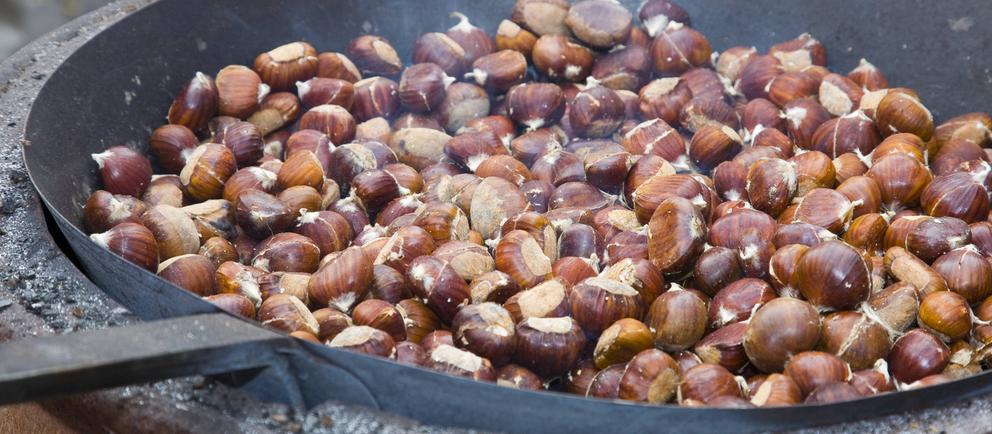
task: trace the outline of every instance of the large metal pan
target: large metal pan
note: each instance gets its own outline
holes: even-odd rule
[[[195,71],[213,72],[230,63],[249,63],[258,51],[301,38],[324,50],[342,50],[350,38],[365,31],[384,35],[405,53],[416,35],[450,26],[449,11],[460,10],[491,32],[513,2],[365,0],[296,1],[246,0],[161,0],[128,15],[81,47],[51,76],[35,102],[29,119],[24,157],[33,182],[88,276],[112,297],[146,320],[167,319],[136,326],[0,346],[0,382],[6,386],[1,403],[53,393],[191,373],[211,374],[269,366],[262,374],[252,377],[244,386],[263,399],[282,400],[305,408],[332,398],[369,406],[434,424],[522,432],[631,432],[664,429],[701,432],[774,430],[833,423],[938,405],[992,391],[992,372],[938,386],[837,404],[774,409],[694,409],[585,399],[561,394],[520,391],[449,376],[384,360],[291,340],[244,321],[221,315],[215,307],[92,244],[80,228],[82,204],[98,183],[90,154],[122,142],[142,150],[152,129],[160,125],[174,94]],[[915,88],[939,119],[974,110],[989,111],[992,56],[986,56],[992,33],[987,27],[992,11],[967,1],[858,1],[811,2],[686,0],[696,27],[707,34],[717,50],[744,43],[762,48],[808,31],[826,43],[830,65],[840,71],[850,70],[863,55],[885,71],[893,84]],[[106,366],[116,367],[122,375],[106,376]],[[35,363],[6,363],[28,357]]]

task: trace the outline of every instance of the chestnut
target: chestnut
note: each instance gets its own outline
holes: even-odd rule
[[[523,83],[513,87],[506,93],[506,101],[509,108],[509,115],[514,121],[532,131],[542,127],[551,125],[558,121],[564,112],[565,100],[561,88],[551,83]]]
[[[926,213],[935,217],[953,217],[961,219],[968,223],[972,223],[987,219],[989,212],[989,197],[988,190],[980,181],[976,181],[969,173],[957,172],[938,176],[932,180],[923,191],[920,197],[921,206]]]
[[[218,97],[218,114],[241,119],[245,119],[257,110],[261,102],[270,91],[270,87],[262,81],[256,72],[242,65],[230,65],[217,72],[215,83]]]
[[[354,83],[354,98],[351,110],[356,122],[364,122],[378,117],[390,119],[399,113],[398,83],[390,79],[382,77],[370,77]]]
[[[508,363],[513,355],[515,342],[514,338],[515,328],[513,319],[508,311],[497,303],[486,302],[479,304],[471,304],[461,308],[452,320],[453,337],[456,346],[467,350],[491,361],[494,366],[502,366]]]
[[[182,169],[190,155],[199,143],[193,131],[183,125],[169,124],[160,127],[153,131],[149,141],[149,150],[155,157],[161,167],[168,173],[179,173]]]
[[[594,53],[589,48],[573,42],[563,35],[543,35],[537,40],[532,49],[531,56],[535,69],[553,81],[564,81],[579,82],[584,81],[591,71],[594,59]]]
[[[565,281],[559,278],[555,278],[530,288],[516,293],[509,297],[503,305],[516,322],[529,318],[540,318],[555,317],[569,314],[568,288]]]
[[[200,240],[196,225],[190,217],[183,210],[166,205],[158,205],[147,210],[141,217],[141,223],[151,231],[157,243],[159,259],[163,260],[179,255],[196,253],[200,246]]]
[[[213,237],[203,242],[199,250],[198,254],[208,259],[215,267],[219,267],[223,263],[229,261],[238,261],[239,257],[237,252],[233,243],[221,237]]]
[[[748,168],[746,183],[746,196],[755,209],[765,212],[772,216],[779,216],[791,202],[797,191],[798,185],[797,175],[795,167],[784,160],[777,158],[765,158],[757,161]]]
[[[238,225],[249,235],[258,239],[264,238],[283,231],[291,226],[295,217],[290,208],[273,196],[260,190],[250,189],[244,191],[238,195],[235,204],[235,214]]]
[[[769,96],[769,86],[776,77],[784,72],[782,62],[774,56],[768,55],[755,56],[741,69],[739,78],[736,86],[747,99],[751,100],[759,98],[767,100]],[[773,125],[768,125],[765,127],[773,127]]]
[[[362,35],[350,41],[347,47],[347,55],[362,72],[370,75],[393,76],[399,73],[402,68],[402,62],[393,46],[384,37],[373,35]]]
[[[88,233],[104,232],[121,223],[126,222],[140,223],[142,214],[149,208],[145,203],[131,196],[112,194],[104,190],[96,190],[89,197],[83,208],[83,224]]]
[[[887,358],[890,373],[895,380],[904,384],[912,383],[930,375],[940,373],[948,363],[951,355],[947,346],[938,338],[929,332],[922,329],[914,329],[899,337],[895,342]]]
[[[234,315],[240,316],[247,319],[254,319],[256,314],[255,304],[246,297],[239,294],[224,293],[211,295],[203,298],[205,301],[209,302],[224,311]]]
[[[649,78],[652,66],[648,43],[645,33],[639,29],[635,28],[631,30],[629,42],[622,46],[618,46],[609,52],[598,57],[595,61],[590,75],[603,85],[618,91],[618,95],[628,103],[628,118],[632,118],[639,110],[639,99],[636,93]]]
[[[639,293],[630,286],[614,280],[600,277],[592,277],[581,282],[572,287],[568,295],[570,305],[571,315],[589,336],[597,336],[617,320],[624,318],[640,318],[644,310],[644,303]]]
[[[150,184],[140,199],[146,206],[167,205],[179,208],[183,206],[185,201],[183,188],[178,175],[153,175]],[[84,206],[84,224],[85,226],[86,211]],[[117,195],[123,197],[130,197],[125,195]]]
[[[342,144],[347,143],[354,138],[356,127],[356,120],[348,110],[338,105],[330,104],[323,104],[311,108],[300,117],[299,126],[302,129],[310,129],[319,131],[327,135],[331,142],[335,144]]]
[[[368,299],[356,305],[352,313],[352,317],[355,325],[368,326],[387,332],[394,341],[400,342],[406,339],[406,327],[404,323],[404,319],[396,308],[390,303],[386,301],[375,299]]]
[[[413,46],[411,56],[414,63],[428,63],[437,64],[448,76],[460,77],[471,62],[468,58],[465,49],[457,42],[446,34],[438,32],[427,32],[418,37]]]
[[[309,302],[309,296],[307,292],[307,287],[311,276],[309,273],[293,272],[284,272],[280,271],[263,275],[257,278],[260,293],[263,301],[273,295],[278,294],[287,294],[295,296],[306,304]]]
[[[920,196],[932,179],[932,175],[922,162],[906,154],[897,153],[886,155],[875,162],[865,175],[877,182],[881,195],[882,203],[890,209],[898,210],[904,207],[912,207],[919,203]]]
[[[748,362],[743,345],[743,337],[746,332],[747,322],[737,322],[718,328],[704,337],[694,345],[693,350],[704,363],[717,364],[732,372],[739,372]]]
[[[311,312],[297,297],[286,294],[276,294],[262,302],[257,314],[258,320],[264,325],[289,333],[296,331],[304,331],[314,335],[318,333],[319,325]]]
[[[977,303],[988,297],[992,291],[992,263],[985,257],[972,245],[951,250],[933,262],[932,269],[946,281],[948,289],[964,297],[969,304]],[[921,298],[921,311],[923,306],[923,298]]]
[[[624,118],[623,102],[615,91],[601,85],[590,85],[578,93],[570,102],[568,112],[570,125],[576,136],[581,137],[608,137],[619,127]],[[602,0],[587,0],[586,3],[597,2],[606,3]]]
[[[654,211],[648,226],[648,254],[652,262],[661,271],[666,274],[677,275],[688,271],[697,257],[702,253],[707,229],[705,222],[697,209],[689,200],[678,197],[670,197],[662,202]]]
[[[625,364],[615,364],[599,371],[594,375],[585,394],[586,397],[605,399],[616,399],[619,395],[620,382],[625,369]]]
[[[103,189],[113,194],[122,194],[140,197],[151,181],[152,171],[150,162],[141,154],[125,146],[114,146],[101,153],[97,153],[90,155],[98,166]]]
[[[549,378],[563,375],[575,364],[586,341],[583,331],[575,320],[567,317],[543,318],[531,317],[523,320],[517,326],[515,336],[516,351],[513,357],[514,362],[532,371],[542,377]]]
[[[318,65],[317,51],[313,46],[305,42],[297,41],[277,47],[256,57],[254,63],[254,68],[264,82],[274,90],[278,91],[290,89],[295,82],[309,80],[316,74]]]
[[[320,306],[330,305],[346,313],[356,301],[362,299],[369,289],[372,278],[372,263],[359,247],[354,246],[333,254],[334,256],[314,273],[308,285],[308,293],[311,301]]]
[[[217,292],[222,293],[240,294],[246,297],[257,306],[261,304],[262,300],[260,289],[259,280],[265,273],[264,271],[253,267],[231,261],[224,263],[217,267],[215,274],[215,280]]]
[[[509,20],[502,20],[498,25],[494,39],[495,39],[497,49],[502,50],[510,50],[518,52],[525,56],[530,56],[533,47],[537,40],[537,36],[514,22]]]
[[[823,318],[822,334],[818,349],[839,357],[850,365],[853,370],[869,369],[877,360],[882,359],[888,354],[891,344],[888,324],[880,323],[879,319],[885,314],[873,310],[871,315],[850,311],[843,311],[830,314]]]
[[[801,392],[798,385],[788,376],[782,374],[774,373],[768,376],[759,386],[751,389],[751,398],[750,402],[759,407],[771,407],[795,405],[803,401]]]
[[[191,80],[185,84],[176,96],[168,111],[167,118],[170,124],[182,125],[195,132],[205,131],[208,121],[218,112],[218,91],[212,76],[197,72]]]
[[[682,381],[679,387],[680,404],[685,405],[685,401],[698,401],[704,404],[722,396],[742,397],[742,391],[736,377],[724,368],[718,365],[707,363],[703,363],[689,369],[682,373]]]
[[[847,363],[835,355],[818,351],[805,351],[795,355],[789,359],[785,366],[784,374],[791,378],[797,385],[803,396],[807,396],[820,386],[833,382],[844,382],[851,376],[850,368]]]
[[[771,46],[769,50],[769,55],[781,60],[786,71],[799,71],[809,66],[813,65],[826,66],[826,54],[825,49],[820,42],[808,33],[803,33],[794,39]]]
[[[511,20],[539,35],[553,34],[558,35],[567,35],[569,31],[565,22],[570,6],[568,0],[517,0],[512,10]]]
[[[692,97],[691,92],[688,87],[680,78],[674,77],[660,78],[649,82],[641,88],[638,94],[639,100],[639,109],[643,118],[648,119],[657,118],[670,125],[676,125],[680,120],[680,115],[683,107]]]
[[[431,111],[439,107],[444,99],[448,86],[455,80],[447,75],[438,65],[431,63],[419,63],[409,67],[404,70],[399,83],[399,98],[402,105],[412,112],[418,113]]]
[[[354,325],[346,328],[333,337],[327,344],[329,346],[333,348],[339,348],[370,355],[388,358],[394,358],[396,354],[396,346],[395,342],[389,334],[381,330],[368,326]]]
[[[888,366],[884,359],[880,359],[873,368],[853,372],[848,382],[860,393],[865,396],[870,396],[888,392],[895,391],[897,387],[893,383],[888,371]]]
[[[506,302],[508,298],[517,293],[522,289],[507,274],[500,271],[491,271],[478,276],[469,283],[469,290],[472,304],[476,304],[490,301],[500,303]]]
[[[427,305],[444,321],[451,321],[461,306],[468,304],[470,296],[466,282],[455,271],[450,264],[435,257],[424,255],[411,260],[406,272],[407,277],[411,284],[414,294],[425,300]]]
[[[848,229],[855,205],[844,195],[834,190],[822,188],[816,188],[809,191],[806,195],[799,199],[793,220],[808,223],[825,229],[836,234],[840,234]]]
[[[860,303],[867,300],[871,287],[869,266],[862,255],[856,250],[842,241],[826,241],[810,248],[800,259],[792,276],[790,282],[814,307],[830,309],[847,309],[855,307]]]
[[[844,382],[829,382],[820,386],[811,392],[804,402],[807,404],[826,404],[847,401],[863,397],[852,385]]]
[[[124,221],[105,231],[90,235],[90,239],[98,245],[105,248],[140,267],[150,271],[156,271],[159,264],[159,249],[154,233],[141,224],[136,222]]]
[[[733,129],[725,125],[711,123],[703,126],[697,130],[689,144],[689,156],[692,162],[701,169],[707,171],[711,170],[724,161],[732,159],[741,149],[742,139]]]
[[[441,321],[433,311],[423,303],[418,300],[410,298],[402,300],[395,304],[394,308],[399,312],[403,319],[407,340],[414,343],[421,343],[427,335],[441,327]]]
[[[286,232],[277,234],[267,238],[258,244],[255,249],[255,254],[252,260],[252,266],[267,272],[282,271],[311,273],[316,271],[320,255],[319,247],[310,238],[294,233]]]
[[[848,73],[847,77],[852,80],[867,91],[874,91],[887,88],[889,87],[888,81],[882,72],[864,58],[861,58],[858,66]]]
[[[757,309],[751,317],[743,341],[744,348],[750,362],[759,369],[765,372],[780,372],[790,356],[815,348],[820,338],[821,330],[821,320],[816,310],[808,302],[788,297],[781,297],[772,300]]]
[[[659,74],[679,74],[691,68],[700,66],[709,63],[712,51],[709,41],[704,35],[682,23],[670,21],[662,32],[658,33],[651,46],[651,50],[654,61],[654,71]]]
[[[482,87],[468,83],[453,83],[448,88],[444,98],[436,109],[438,122],[448,131],[453,133],[461,130],[467,121],[485,116],[490,112],[490,99]]]
[[[716,295],[719,290],[742,277],[743,273],[738,261],[737,252],[727,248],[717,246],[704,250],[693,266],[693,287],[711,296]]]
[[[216,144],[203,144],[193,150],[179,175],[180,181],[188,196],[194,200],[201,201],[220,198],[223,194],[225,182],[235,173],[238,164],[234,153],[224,145]]]
[[[530,370],[515,364],[509,364],[500,368],[497,374],[496,383],[502,386],[525,390],[544,390],[544,385],[540,378]]]
[[[215,268],[212,262],[205,257],[195,254],[186,254],[167,259],[158,265],[158,276],[184,289],[200,296],[208,296],[214,294],[215,277]]]
[[[950,291],[939,291],[925,295],[920,301],[917,322],[923,328],[948,341],[952,341],[964,338],[972,328],[972,313],[967,299],[958,293]]]
[[[711,328],[716,329],[735,322],[747,320],[755,309],[775,298],[776,294],[770,285],[763,280],[752,278],[743,278],[729,284],[717,292],[708,306],[708,323]]]
[[[496,51],[496,46],[495,41],[483,30],[477,27],[470,22],[467,16],[458,12],[453,12],[450,17],[460,19],[457,24],[448,29],[446,35],[457,43],[464,49],[466,61],[469,63],[473,62],[477,59]]]
[[[674,284],[672,289],[658,296],[651,305],[644,320],[654,331],[655,346],[667,351],[677,351],[688,349],[702,338],[706,330],[707,321],[706,304],[696,293],[684,289]]]
[[[902,247],[892,247],[886,250],[884,258],[884,265],[889,274],[899,281],[911,284],[922,297],[933,292],[948,290],[948,285],[944,278],[925,263]]]
[[[878,123],[878,129],[885,136],[897,133],[910,133],[916,135],[925,141],[930,139],[934,130],[934,122],[932,114],[922,103],[916,95],[904,92],[890,92],[880,100],[875,111],[875,117]]]

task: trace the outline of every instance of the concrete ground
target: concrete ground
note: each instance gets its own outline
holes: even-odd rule
[[[25,170],[20,153],[27,114],[33,100],[49,73],[75,48],[120,17],[148,2],[144,0],[124,0],[94,13],[36,41],[0,65],[0,342],[39,336],[69,333],[78,330],[125,325],[138,320],[90,283],[57,248],[46,226],[41,206]],[[413,421],[386,414],[330,402],[303,415],[293,414],[286,406],[263,403],[212,380],[196,377],[137,385],[0,408],[0,433],[61,432],[211,432],[444,433],[465,431],[419,425]],[[827,427],[810,428],[802,433],[837,433],[844,432],[875,433],[901,432],[920,433],[976,433],[992,431],[992,396],[984,396],[940,408]],[[837,422],[844,422],[844,415],[838,415]]]

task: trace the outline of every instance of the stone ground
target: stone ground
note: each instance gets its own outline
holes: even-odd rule
[[[39,336],[69,333],[78,330],[125,325],[139,320],[102,293],[62,254],[47,230],[41,206],[26,173],[21,156],[25,120],[34,96],[61,60],[97,32],[129,12],[149,3],[145,0],[125,0],[103,8],[36,41],[0,64],[0,342]],[[444,433],[465,431],[426,426],[395,416],[331,402],[298,416],[284,406],[264,403],[209,379],[194,377],[118,388],[14,406],[0,407],[0,432],[82,431],[141,432],[215,432]],[[904,432],[919,433],[975,433],[992,431],[992,396],[986,396],[939,408],[859,422],[798,431],[804,433],[832,433],[849,432],[872,433]],[[21,416],[41,413],[54,420],[46,424]]]

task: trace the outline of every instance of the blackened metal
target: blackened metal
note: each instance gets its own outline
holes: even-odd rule
[[[361,33],[383,34],[406,55],[416,34],[448,28],[453,22],[446,18],[451,10],[460,10],[491,33],[511,8],[513,1],[370,1],[162,0],[124,18],[75,52],[50,78],[35,103],[27,127],[26,163],[33,181],[89,276],[113,297],[146,320],[218,311],[212,306],[93,245],[80,229],[81,207],[98,181],[89,155],[121,142],[144,151],[149,132],[161,123],[174,94],[197,70],[212,74],[228,63],[249,64],[259,51],[301,38],[326,51],[342,51],[350,38]],[[777,430],[839,422],[938,405],[992,391],[992,374],[987,373],[924,389],[831,405],[749,410],[693,409],[590,400],[567,395],[519,391],[449,376],[304,342],[301,347],[279,346],[307,406],[333,398],[394,412],[429,423],[520,432],[554,432],[651,431],[660,428],[698,432]],[[696,25],[719,51],[732,44],[755,45],[761,50],[808,30],[825,43],[831,67],[844,73],[865,56],[887,74],[893,85],[915,88],[939,120],[968,111],[989,111],[992,57],[982,55],[992,43],[992,34],[985,25],[992,11],[964,0],[938,2],[886,0],[868,3],[855,0],[808,2],[700,0],[686,3]],[[265,372],[243,386],[263,398],[289,400],[292,382]],[[272,343],[256,345],[259,355]],[[635,9],[636,0],[623,3]]]

